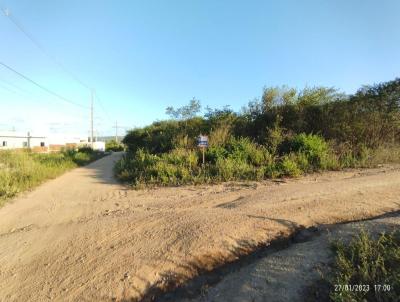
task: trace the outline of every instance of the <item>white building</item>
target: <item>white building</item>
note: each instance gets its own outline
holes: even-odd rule
[[[79,144],[78,145],[80,146],[91,147],[94,149],[92,150],[100,151],[104,152],[105,150],[105,141],[97,141],[95,138],[92,145],[90,141],[90,138],[86,139],[88,140],[81,140]]]
[[[40,136],[32,135],[28,132],[29,133],[21,133],[9,131],[2,131],[0,134],[0,149],[12,149],[25,148],[44,147],[48,147],[49,144],[48,139],[44,136]]]
[[[64,147],[75,148],[86,146],[91,147],[92,145],[87,139],[82,139],[76,136],[67,136],[59,134],[47,135],[49,136],[31,134],[30,132],[24,133],[15,132],[11,131],[0,131],[0,150],[15,149],[29,148],[36,152],[57,152],[61,151]],[[105,141],[94,141],[92,149],[105,152]]]
[[[93,144],[93,150],[101,151],[104,152],[105,150],[105,142],[101,141],[95,141]]]

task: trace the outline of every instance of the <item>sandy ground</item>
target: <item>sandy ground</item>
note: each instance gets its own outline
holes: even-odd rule
[[[400,167],[384,167],[372,170],[325,173],[287,181],[174,188],[134,191],[117,184],[112,176],[113,163],[120,155],[114,154],[85,167],[67,173],[10,202],[0,210],[0,301],[124,301],[140,298],[158,286],[192,277],[201,269],[210,269],[226,261],[235,259],[258,245],[289,234],[298,227],[361,219],[400,209]]]
[[[334,260],[334,255],[331,248],[331,243],[336,240],[342,240],[347,243],[362,230],[366,230],[376,238],[382,232],[389,233],[400,229],[400,213],[389,217],[338,225],[321,226],[314,232],[306,230],[306,236],[300,233],[300,237],[306,241],[293,243],[287,248],[274,252],[243,267],[238,270],[229,272],[216,286],[203,286],[198,297],[192,299],[188,298],[172,299],[178,302],[283,302],[289,301],[296,302],[304,302],[306,298],[310,301],[328,301],[327,297],[310,295],[310,291],[322,291],[320,280],[329,276],[331,266]]]

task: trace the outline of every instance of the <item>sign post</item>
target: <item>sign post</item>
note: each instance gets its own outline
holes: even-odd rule
[[[198,148],[199,146],[202,150],[203,167],[205,164],[205,150],[208,146],[208,136],[202,135],[201,134],[198,138]]]

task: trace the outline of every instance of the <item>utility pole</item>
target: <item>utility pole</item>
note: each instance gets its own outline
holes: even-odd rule
[[[115,127],[115,131],[116,129],[115,136],[115,140],[118,144],[118,123],[116,120]]]
[[[115,128],[115,140],[118,144],[119,141],[118,134],[118,129],[125,129],[130,127],[126,127],[118,125],[118,121],[116,121],[115,124],[116,125],[111,128]]]
[[[31,146],[31,135],[29,131],[27,134],[27,146],[29,150]]]
[[[94,140],[93,142],[94,137],[93,120],[93,105],[94,95],[94,91],[92,88],[91,93],[91,146],[93,150],[94,146]]]

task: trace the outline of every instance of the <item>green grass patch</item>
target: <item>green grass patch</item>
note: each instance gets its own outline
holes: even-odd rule
[[[106,151],[118,152],[123,151],[124,151],[124,147],[123,144],[115,140],[109,140],[111,141],[107,141],[105,145]]]

